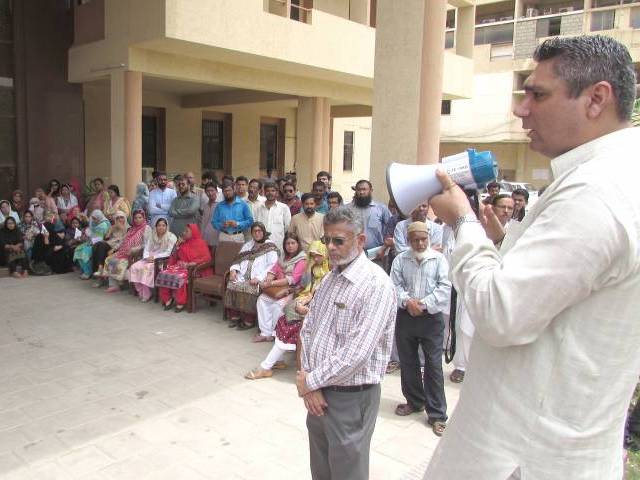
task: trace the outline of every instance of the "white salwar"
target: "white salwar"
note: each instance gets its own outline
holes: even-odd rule
[[[288,295],[281,299],[277,300],[265,294],[261,294],[258,298],[256,306],[257,309],[258,323],[261,335],[265,337],[270,337],[274,336],[274,332],[277,321],[284,314],[284,308],[289,300],[291,300],[292,295]]]
[[[600,137],[552,160],[554,181],[520,223],[511,223],[499,253],[478,223],[463,223],[458,231],[452,259],[452,277],[476,327],[460,401],[433,456],[424,478],[430,480],[503,480],[519,469],[523,480],[619,480],[623,475],[622,440],[628,406],[640,372],[640,321],[640,205],[636,193],[640,167],[635,154],[640,144],[640,128],[628,128]]]

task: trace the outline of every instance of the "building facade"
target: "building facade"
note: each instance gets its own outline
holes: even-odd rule
[[[171,173],[208,170],[250,177],[263,177],[269,167],[280,175],[296,170],[301,189],[308,189],[318,170],[335,171],[335,186],[350,197],[352,180],[370,175],[371,121],[376,54],[376,25],[394,25],[393,11],[415,16],[414,5],[424,11],[425,0],[408,0],[401,5],[389,0],[135,0],[81,0],[75,4],[75,38],[68,54],[68,81],[81,87],[84,107],[84,165],[87,178],[99,176],[122,187],[131,196],[136,183],[156,169]],[[472,62],[453,50],[445,55],[443,92],[446,98],[466,98],[471,94]],[[416,30],[415,34],[399,31],[400,47],[421,50],[422,34]],[[403,72],[402,83],[416,83],[415,70]],[[398,55],[398,50],[382,52],[391,58]]]
[[[524,96],[523,83],[534,67],[532,56],[536,46],[549,37],[585,34],[601,34],[611,36],[627,46],[640,74],[640,1],[628,0],[536,0],[486,1],[478,0],[475,7],[474,68],[473,93],[470,99],[454,100],[441,120],[441,155],[450,155],[470,146],[492,150],[497,154],[503,179],[531,183],[539,187],[551,183],[550,160],[530,150],[525,132],[521,128],[521,121],[512,114],[513,105]],[[456,10],[448,11],[447,34],[447,47],[454,48],[456,25]]]

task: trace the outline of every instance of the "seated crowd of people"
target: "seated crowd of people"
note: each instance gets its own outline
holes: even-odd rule
[[[139,183],[132,201],[121,195],[118,185],[107,185],[98,177],[91,182],[92,193],[83,196],[78,184],[50,181],[46,188],[37,188],[28,203],[19,189],[13,192],[10,200],[0,200],[0,264],[7,266],[13,278],[77,271],[80,278],[109,293],[121,292],[128,285],[141,302],[149,302],[156,295],[165,311],[183,312],[193,299],[191,291],[195,279],[207,279],[215,274],[215,258],[224,245],[236,245],[232,262],[226,267],[223,296],[224,318],[231,329],[246,330],[258,327],[252,342],[274,342],[265,360],[244,375],[249,381],[273,376],[273,369],[282,369],[285,351],[295,351],[300,329],[316,289],[331,268],[324,236],[323,218],[330,210],[347,208],[361,219],[366,237],[365,252],[368,258],[385,269],[396,286],[399,306],[396,338],[388,373],[400,368],[406,402],[395,410],[399,416],[426,409],[436,434],[442,434],[446,420],[446,404],[441,360],[444,340],[444,316],[449,314],[450,285],[447,260],[453,248],[452,229],[429,218],[429,204],[421,204],[406,219],[391,201],[387,206],[373,200],[373,186],[367,179],[356,182],[352,201],[345,206],[340,193],[331,190],[331,174],[319,171],[310,193],[299,193],[294,173],[282,178],[251,179],[226,176],[219,182],[213,173],[205,172],[199,187],[192,172],[169,179],[164,172],[155,172],[151,184]],[[486,203],[490,203],[505,229],[510,221],[522,221],[528,197],[526,191],[515,191],[510,198],[490,188]],[[442,329],[418,331],[411,324],[411,317],[426,316],[436,317]],[[455,382],[463,381],[467,339],[462,338],[459,358],[450,379]],[[457,315],[464,317],[464,308],[460,305]],[[421,345],[424,359],[418,356]]]

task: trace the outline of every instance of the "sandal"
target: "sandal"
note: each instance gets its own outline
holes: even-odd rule
[[[228,326],[228,328],[235,328],[239,325],[240,321],[240,319],[230,319]]]
[[[176,313],[180,313],[184,311],[185,310],[185,306],[183,305],[176,305],[175,309],[174,307],[174,312]]]
[[[400,404],[396,407],[395,412],[396,415],[401,416],[407,416],[417,412],[419,412],[423,409],[418,409],[407,403],[404,404]]]
[[[429,420],[428,423],[431,425],[433,433],[437,436],[440,437],[442,436],[446,428],[446,422],[435,420],[437,421],[433,421]]]
[[[120,287],[110,287],[105,291],[108,293],[114,293],[120,291]]]
[[[456,383],[462,383],[464,379],[465,375],[465,371],[459,370],[460,369],[456,369],[450,374],[449,378],[451,382]]]
[[[274,337],[272,336],[264,336],[260,334],[256,334],[252,339],[252,342],[255,343],[274,342]]]
[[[237,325],[237,330],[243,331],[246,330],[250,329],[254,327],[254,324],[248,324],[241,322]]]
[[[273,373],[272,370],[265,370],[261,368],[257,368],[250,371],[246,374],[245,373],[244,378],[249,380],[253,380],[272,377]]]
[[[167,303],[163,305],[164,310],[166,311],[170,310],[173,306],[174,302],[174,299],[170,299]]]
[[[288,365],[283,361],[278,361],[273,365],[272,369],[279,370],[284,370],[288,368]]]

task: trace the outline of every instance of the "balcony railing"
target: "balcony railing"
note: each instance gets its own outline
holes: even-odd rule
[[[514,26],[513,20],[507,21],[493,23],[476,25],[475,32],[475,45],[492,44],[501,44],[513,42]]]
[[[295,3],[290,0],[267,0],[267,12],[304,23],[311,24],[312,22],[312,8],[306,7],[301,2]]]

